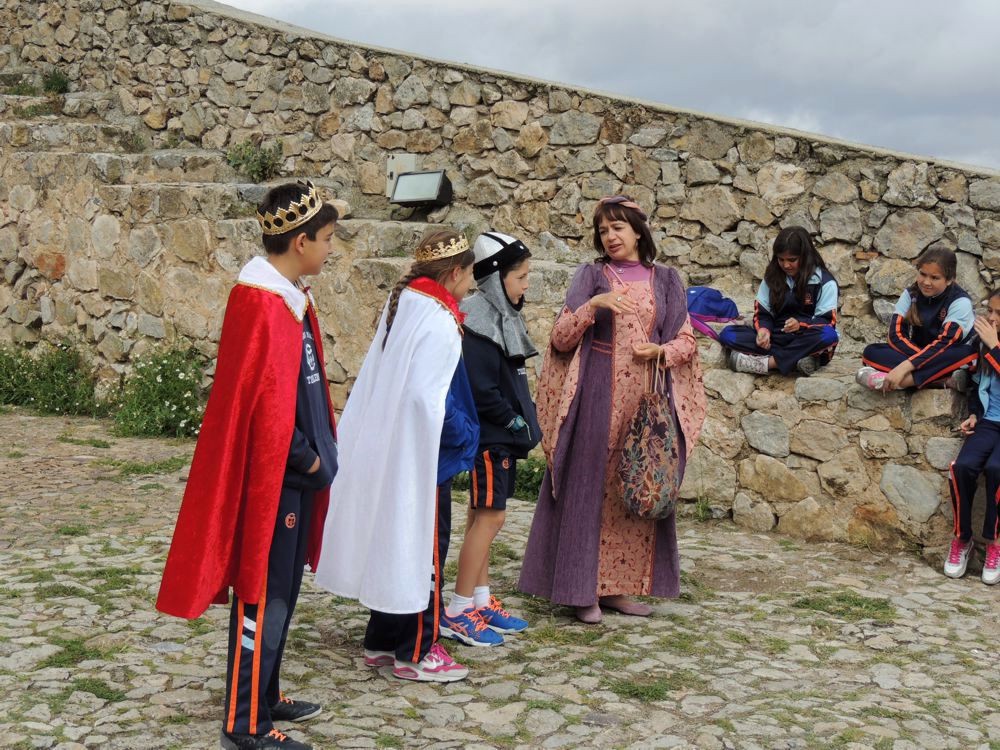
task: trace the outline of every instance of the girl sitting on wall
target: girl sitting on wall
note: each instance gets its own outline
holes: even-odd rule
[[[839,339],[835,326],[838,303],[838,284],[815,248],[807,230],[799,226],[792,226],[781,230],[775,240],[771,259],[756,297],[753,325],[729,325],[720,333],[720,342],[730,350],[729,365],[735,371],[766,375],[771,369],[787,376],[794,368],[807,377],[831,360]]]

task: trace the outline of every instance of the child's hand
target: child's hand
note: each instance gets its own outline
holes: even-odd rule
[[[997,346],[1000,341],[996,328],[989,320],[983,317],[976,317],[974,324],[974,329],[986,347],[991,349]]]
[[[793,333],[798,332],[801,326],[801,322],[795,318],[789,318],[784,325],[783,330],[786,333]]]
[[[907,360],[894,367],[889,373],[887,373],[883,382],[883,390],[887,392],[899,389],[902,381],[913,369],[912,364]]]
[[[656,359],[661,351],[660,346],[654,343],[634,344],[633,349],[635,359],[642,361],[646,361]]]
[[[318,454],[312,465],[306,474],[312,474],[316,473],[319,469],[321,465],[321,460]]]
[[[766,350],[769,350],[771,346],[771,332],[765,328],[760,328],[757,333],[756,342],[759,347]]]
[[[961,433],[966,437],[971,436],[974,432],[977,421],[977,417],[974,415],[970,415],[966,420],[961,423],[960,428]]]

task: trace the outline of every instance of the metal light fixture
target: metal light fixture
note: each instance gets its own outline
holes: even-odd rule
[[[452,186],[443,169],[433,171],[417,171],[401,173],[397,176],[390,199],[390,203],[406,207],[441,207],[449,204],[452,199]]]

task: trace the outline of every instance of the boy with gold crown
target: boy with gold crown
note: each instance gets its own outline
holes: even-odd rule
[[[225,711],[220,745],[228,750],[311,750],[311,746],[275,729],[275,721],[302,721],[319,715],[320,705],[286,698],[280,690],[278,673],[306,562],[316,569],[329,492],[338,464],[335,424],[324,367],[321,336],[313,298],[302,277],[318,274],[329,254],[338,211],[323,201],[312,182],[283,184],[270,190],[257,211],[267,257],[254,257],[242,269],[228,300],[222,328],[216,371],[156,604],[162,612],[190,619],[199,617],[211,603],[226,603],[232,587]]]
[[[451,520],[451,477],[472,467],[478,443],[479,426],[467,373],[461,360],[463,317],[458,304],[471,287],[474,256],[466,240],[452,230],[433,230],[420,240],[411,269],[394,287],[340,420],[340,442],[344,466],[331,487],[332,506],[323,532],[326,554],[317,569],[316,583],[336,594],[358,599],[373,611],[364,638],[364,662],[370,667],[392,667],[393,676],[405,680],[448,682],[463,679],[469,670],[453,661],[438,641],[442,611],[441,575],[448,549]]]

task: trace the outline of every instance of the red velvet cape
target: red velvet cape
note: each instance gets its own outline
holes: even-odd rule
[[[201,616],[211,603],[227,603],[229,587],[244,603],[257,604],[263,588],[281,489],[294,426],[297,383],[301,361],[303,327],[279,293],[238,283],[230,294],[223,323],[215,375],[156,604],[161,612],[190,619]],[[329,489],[316,493],[306,561],[314,570],[318,562],[329,497]],[[311,303],[306,306],[320,363],[324,362],[319,324]],[[328,392],[331,426],[335,424]]]

